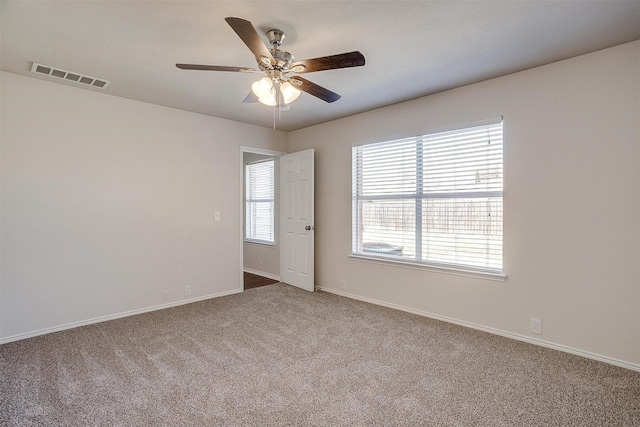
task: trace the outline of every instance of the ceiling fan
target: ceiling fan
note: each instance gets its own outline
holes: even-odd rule
[[[285,37],[284,32],[278,29],[270,29],[266,34],[271,45],[268,50],[250,21],[234,17],[226,17],[226,21],[255,56],[259,70],[245,67],[187,64],[176,63],[177,68],[188,70],[222,71],[252,73],[265,73],[266,76],[253,83],[252,90],[243,102],[258,102],[272,106],[286,107],[298,97],[301,90],[329,103],[337,101],[340,95],[305,79],[292,73],[300,74],[326,70],[364,66],[365,62],[364,56],[358,51],[298,61],[288,52],[279,49]]]

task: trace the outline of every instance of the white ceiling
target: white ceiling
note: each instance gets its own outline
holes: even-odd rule
[[[223,19],[230,16],[250,20],[262,36],[270,28],[281,28],[287,35],[281,48],[302,59],[360,50],[367,60],[364,67],[308,73],[304,77],[343,96],[336,103],[328,104],[304,92],[277,121],[277,129],[293,130],[598,50],[640,38],[640,1],[477,1],[473,2],[389,1],[209,1],[3,1],[1,5],[1,70],[71,85],[77,84],[30,73],[31,63],[36,62],[112,81],[108,89],[86,89],[267,127],[272,127],[273,111],[269,106],[241,103],[259,74],[179,70],[174,63],[186,63],[256,67],[253,55]]]

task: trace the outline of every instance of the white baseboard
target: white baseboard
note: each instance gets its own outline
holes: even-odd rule
[[[264,277],[274,280],[280,281],[280,276],[278,275],[273,274],[245,267],[243,269],[244,272]]]
[[[640,364],[633,363],[566,346],[506,331],[452,318],[423,311],[366,297],[361,296],[330,288],[317,286],[316,289],[322,291],[394,309],[430,318],[447,322],[493,334],[529,343],[599,361],[624,368],[640,372]]]
[[[74,328],[121,318],[145,313],[188,304],[200,301],[240,293],[244,291],[241,289],[237,289],[228,291],[178,301],[119,313],[66,324],[21,334],[15,335],[0,339],[0,344],[2,344],[65,330]]]

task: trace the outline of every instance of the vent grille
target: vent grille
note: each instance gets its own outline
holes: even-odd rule
[[[108,87],[111,82],[107,80],[93,77],[45,65],[39,64],[34,62],[31,67],[31,71],[38,74],[51,76],[72,82],[79,83],[86,86],[91,86],[96,88],[105,89]]]

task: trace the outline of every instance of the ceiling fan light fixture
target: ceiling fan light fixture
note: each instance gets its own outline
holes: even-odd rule
[[[258,81],[253,83],[251,88],[253,93],[259,98],[265,98],[270,96],[273,89],[273,81],[268,77],[263,77]]]
[[[264,105],[271,106],[276,106],[277,104],[277,91],[275,86],[270,82],[272,85],[269,91],[267,91],[264,95],[258,96],[258,101]]]
[[[285,104],[289,104],[297,99],[301,92],[288,82],[286,82],[281,85],[281,90],[283,98]]]
[[[259,102],[265,105],[270,106],[275,106],[277,105],[275,93],[274,94],[268,95],[267,96],[258,98]]]

